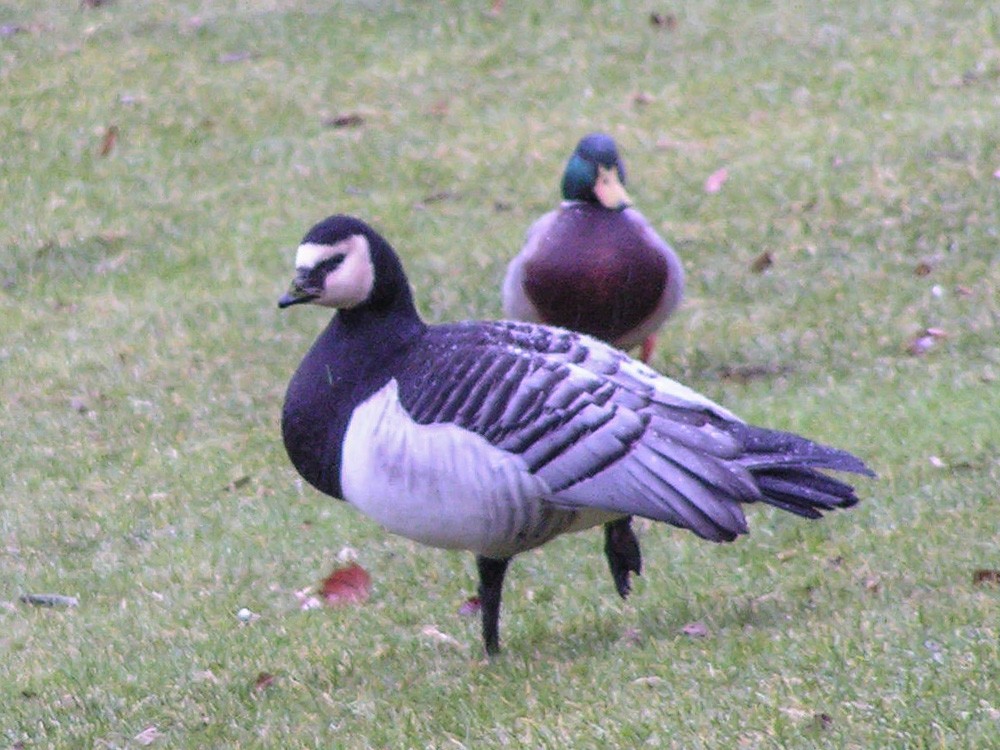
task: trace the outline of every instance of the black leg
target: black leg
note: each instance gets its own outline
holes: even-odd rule
[[[631,591],[630,572],[641,575],[641,555],[639,543],[631,527],[632,516],[628,516],[605,524],[605,552],[609,566],[617,591],[624,600]]]
[[[476,557],[480,580],[479,587],[479,595],[481,606],[482,630],[486,653],[491,657],[499,652],[499,616],[503,582],[510,558],[502,559],[494,559],[481,556]]]

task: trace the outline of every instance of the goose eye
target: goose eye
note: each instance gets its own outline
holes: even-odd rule
[[[324,260],[315,267],[314,272],[320,272],[324,275],[335,269],[344,261],[346,254],[341,253],[332,256]]]

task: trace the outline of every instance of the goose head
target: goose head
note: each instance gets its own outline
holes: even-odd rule
[[[621,210],[633,204],[625,188],[625,171],[613,139],[608,135],[601,133],[593,133],[582,138],[568,161],[562,180],[562,192],[564,200],[597,203],[611,210]]]
[[[376,231],[358,219],[343,215],[334,215],[318,223],[309,230],[297,248],[295,262],[295,276],[288,291],[278,301],[279,308],[309,303],[345,311],[379,310],[400,302],[409,307],[411,299],[408,283],[399,260],[392,248]]]

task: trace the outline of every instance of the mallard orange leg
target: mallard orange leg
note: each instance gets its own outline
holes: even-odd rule
[[[654,334],[647,337],[643,342],[641,348],[640,358],[642,362],[648,364],[650,358],[656,343],[656,336]]]

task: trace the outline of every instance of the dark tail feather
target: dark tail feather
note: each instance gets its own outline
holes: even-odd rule
[[[854,506],[859,501],[852,486],[828,476],[817,469],[849,472],[874,477],[875,473],[860,459],[845,451],[820,444],[790,433],[747,426],[745,435],[741,435],[746,453],[740,461],[753,475],[762,493],[764,502],[797,515],[808,518],[821,518],[823,511]]]

